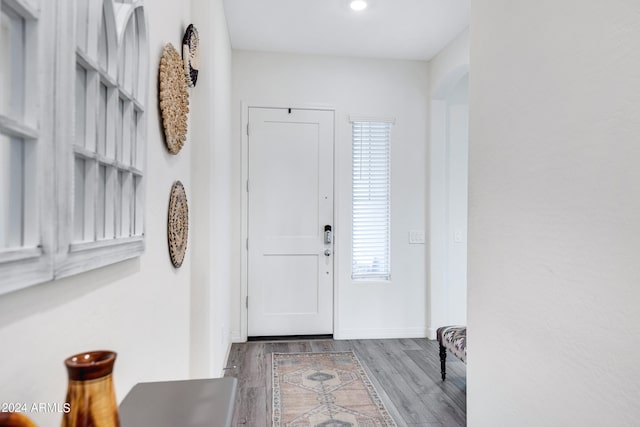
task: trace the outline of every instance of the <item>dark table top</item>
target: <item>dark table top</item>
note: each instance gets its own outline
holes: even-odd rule
[[[224,378],[141,383],[136,384],[122,402],[119,408],[121,427],[227,427],[231,426],[234,405],[237,388],[237,379],[229,376]]]

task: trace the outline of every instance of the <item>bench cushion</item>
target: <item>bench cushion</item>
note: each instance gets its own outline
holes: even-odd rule
[[[461,360],[466,363],[466,326],[445,326],[437,329],[437,340],[442,346],[448,349],[457,357]]]

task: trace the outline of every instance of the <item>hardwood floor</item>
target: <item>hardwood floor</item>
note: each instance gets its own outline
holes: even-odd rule
[[[315,352],[330,351],[354,351],[364,367],[389,411],[399,426],[423,427],[466,426],[466,366],[451,354],[447,358],[447,381],[441,382],[438,342],[425,339],[391,339],[386,340],[310,340],[253,342],[233,344],[229,358],[226,376],[238,377],[239,386],[236,400],[233,426],[257,427],[271,426],[272,397],[271,392],[271,353]]]

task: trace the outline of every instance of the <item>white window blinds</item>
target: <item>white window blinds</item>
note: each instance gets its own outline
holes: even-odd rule
[[[359,121],[352,121],[353,162],[352,175],[352,279],[375,279],[388,280],[390,276],[390,131],[392,122]]]

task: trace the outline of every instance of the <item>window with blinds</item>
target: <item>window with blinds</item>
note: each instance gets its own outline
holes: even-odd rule
[[[371,279],[390,280],[390,138],[391,122],[365,121],[352,121],[352,242],[352,279]]]

